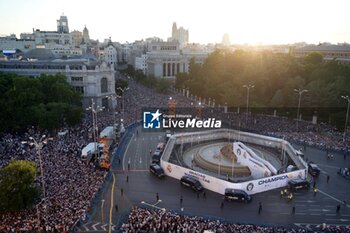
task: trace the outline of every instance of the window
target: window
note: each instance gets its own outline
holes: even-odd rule
[[[84,87],[82,86],[74,86],[74,89],[78,92],[82,94],[84,94]]]
[[[101,93],[105,93],[108,92],[108,82],[106,77],[103,77],[101,80]]]
[[[166,63],[163,63],[163,75],[165,78],[166,74]]]
[[[74,82],[82,82],[83,81],[83,77],[71,77],[71,81]]]

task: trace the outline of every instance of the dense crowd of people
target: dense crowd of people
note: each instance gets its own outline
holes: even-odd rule
[[[39,228],[43,231],[69,231],[79,219],[84,217],[89,210],[93,199],[105,179],[107,172],[99,169],[96,165],[82,162],[80,158],[82,148],[93,140],[93,132],[91,112],[87,112],[81,124],[74,127],[66,127],[60,130],[67,133],[51,135],[47,132],[33,128],[28,129],[23,135],[7,133],[0,135],[0,167],[6,166],[12,159],[35,161],[39,168],[39,159],[35,148],[21,143],[32,137],[38,141],[43,134],[53,138],[41,151],[46,191],[46,199],[39,202],[31,209],[15,213],[6,213],[0,214],[0,232],[34,231]],[[326,125],[316,125],[306,122],[300,122],[298,127],[303,130],[296,130],[295,121],[289,119],[259,115],[246,118],[246,114],[224,113],[221,108],[208,108],[203,113],[205,117],[214,115],[216,119],[221,119],[229,122],[232,127],[253,130],[257,132],[296,141],[329,149],[334,149],[350,152],[350,142],[348,136],[345,142],[342,141],[342,134],[331,127]],[[97,130],[101,131],[105,127],[117,123],[118,129],[122,127],[126,128],[131,124],[142,119],[142,107],[167,107],[170,96],[176,101],[176,108],[194,108],[194,101],[187,98],[178,93],[164,94],[155,93],[152,89],[146,88],[129,79],[129,89],[124,94],[124,101],[119,101],[115,113],[107,109],[98,113]],[[224,225],[218,222],[207,221],[203,219],[177,216],[167,212],[163,213],[151,212],[136,207],[131,213],[128,223],[123,226],[124,232],[135,232],[139,229],[144,231],[158,229],[174,229],[188,231],[195,228],[197,230],[207,228],[214,229],[218,232],[225,232],[230,229],[238,229],[248,233],[250,228],[256,232],[272,232],[270,228],[260,228],[256,226]],[[40,174],[36,179],[37,185],[41,185],[41,179]],[[163,218],[168,221],[156,222]],[[38,216],[40,216],[40,227],[38,222]],[[178,221],[181,225],[175,226]],[[161,216],[153,216],[157,213]]]
[[[195,216],[188,216],[176,214],[176,213],[160,209],[147,209],[134,206],[130,213],[127,221],[121,226],[121,231],[127,233],[165,232],[182,232],[201,233],[206,231],[209,232],[223,232],[258,233],[298,233],[311,232],[302,228],[297,229],[289,228],[260,226],[254,225],[247,225],[224,223],[218,220],[210,220]],[[320,230],[327,232],[339,232],[345,233],[350,232],[350,227],[336,227],[324,225]]]
[[[54,137],[52,141],[48,141],[47,146],[42,149],[41,154],[43,166],[46,193],[46,200],[43,200],[36,204],[36,208],[15,213],[0,214],[0,232],[33,231],[38,228],[38,216],[40,216],[40,227],[41,231],[58,231],[69,230],[79,218],[87,212],[93,197],[103,182],[107,172],[96,169],[94,165],[84,163],[80,160],[81,148],[87,143],[83,136],[86,128],[81,127],[71,128],[66,135]],[[14,136],[10,134],[4,135],[0,142],[1,166],[5,165],[12,159],[35,161],[39,169],[39,158],[36,152],[36,148],[20,143],[32,137],[39,141],[42,135],[37,131],[31,129],[22,136]],[[41,187],[41,178],[37,176],[36,183]],[[41,195],[43,199],[43,191]]]
[[[32,137],[39,142],[43,134],[47,135],[46,138],[53,137],[41,151],[46,191],[46,200],[43,200],[43,193],[41,193],[42,200],[31,209],[13,213],[4,213],[0,214],[0,232],[4,232],[33,231],[39,229],[38,216],[40,219],[40,230],[49,232],[56,231],[62,232],[70,230],[79,219],[83,218],[88,212],[94,197],[104,181],[107,172],[99,169],[95,164],[82,162],[80,158],[82,148],[89,143],[93,141],[93,129],[91,112],[86,112],[85,116],[81,124],[75,127],[66,127],[60,130],[61,134],[51,135],[47,132],[32,128],[28,129],[23,135],[7,133],[0,135],[0,167],[4,167],[13,159],[35,161],[39,169],[39,158],[35,146],[30,146],[22,143]],[[119,105],[115,114],[112,111],[107,109],[97,113],[98,118],[97,127],[100,132],[105,127],[117,123],[119,130],[121,122],[125,128],[129,125],[141,119],[142,113],[142,107],[147,107],[152,103],[156,106],[167,106],[168,96],[161,94],[154,93],[154,91],[136,84],[133,80],[129,80],[129,91],[125,91],[124,101],[125,107],[121,105],[122,101],[118,101]],[[37,175],[35,183],[41,187],[41,177]]]

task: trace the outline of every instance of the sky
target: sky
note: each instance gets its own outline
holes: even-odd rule
[[[171,36],[171,30],[173,22],[189,30],[189,42],[205,44],[210,43],[220,43],[225,32],[229,34],[231,43],[236,44],[282,44],[300,42],[314,43],[325,42],[337,43],[350,42],[350,0],[178,0],[174,1],[162,0],[100,0],[96,1],[80,0],[0,0],[0,35],[8,35],[13,32],[18,38],[21,32],[32,32],[33,28],[43,30],[52,31],[56,30],[56,21],[63,13],[68,17],[69,31],[76,30],[82,31],[85,24],[89,30],[90,38],[102,40],[111,37],[113,41],[124,43],[156,36],[165,40]]]

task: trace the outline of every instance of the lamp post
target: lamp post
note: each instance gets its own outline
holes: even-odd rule
[[[94,141],[95,145],[95,151],[97,151],[97,142],[98,134],[97,115],[98,111],[102,111],[105,107],[98,107],[100,106],[95,107],[95,103],[93,99],[91,99],[91,106],[85,109],[88,111],[90,111],[91,109],[92,114],[93,132]]]
[[[300,116],[299,115],[301,102],[301,98],[302,94],[308,92],[308,90],[304,89],[294,89],[295,92],[299,94],[298,108],[297,111],[297,119],[298,121]]]
[[[99,106],[98,105],[95,111],[95,115],[96,127],[96,136],[99,137],[98,132],[98,125],[97,116],[98,112],[102,111],[106,108],[103,106],[101,107]]]
[[[251,84],[246,85],[246,84],[242,86],[245,88],[247,88],[247,93],[246,108],[247,108],[246,113],[246,121],[247,121],[249,110],[249,101],[250,89],[255,87],[255,85]]]
[[[115,127],[116,121],[115,105],[114,104],[116,101],[117,96],[113,94],[109,96],[106,97],[112,101],[113,118],[113,125],[114,135],[116,131],[116,125]]]
[[[94,115],[95,109],[95,103],[93,99],[92,97],[91,102],[91,106],[85,109],[88,111],[91,110],[92,115],[93,131],[94,142],[96,142],[96,132],[95,117],[95,113]],[[95,149],[96,151],[96,147],[95,145]]]
[[[122,91],[122,115],[124,119],[124,92],[129,89],[128,87],[123,89],[124,88],[118,87],[117,89],[121,91]]]
[[[104,224],[104,214],[103,209],[105,200],[103,198],[101,201],[101,218],[102,222],[101,220],[102,224]]]
[[[342,98],[347,100],[348,101],[347,110],[345,125],[343,137],[343,142],[345,142],[346,133],[348,121],[349,112],[350,102],[350,97],[348,96],[341,96]]]
[[[20,142],[23,144],[27,144],[31,146],[33,146],[34,145],[39,158],[39,162],[41,177],[41,182],[43,194],[44,206],[45,214],[47,217],[47,205],[46,192],[44,175],[42,159],[41,155],[41,151],[44,146],[49,142],[47,141],[54,140],[51,138],[46,138],[46,135],[42,135],[39,141],[36,141],[33,137],[29,137],[29,141],[24,141]],[[39,224],[38,226],[40,232],[40,215],[39,210],[37,207],[38,223]]]

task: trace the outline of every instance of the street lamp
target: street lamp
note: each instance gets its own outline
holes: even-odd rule
[[[29,141],[24,141],[20,142],[23,144],[27,144],[31,146],[33,146],[34,145],[39,158],[39,162],[41,175],[41,182],[43,194],[44,198],[43,197],[44,203],[45,216],[46,214],[47,216],[47,204],[46,193],[44,176],[43,165],[42,161],[41,152],[42,149],[48,142],[49,141],[53,140],[53,138],[46,138],[46,135],[42,135],[39,141],[36,141],[33,137],[29,137]],[[40,217],[39,210],[37,207],[39,228],[40,230]]]
[[[251,84],[246,85],[246,84],[242,86],[245,88],[247,88],[247,94],[246,109],[247,107],[246,113],[247,111],[246,116],[246,121],[247,121],[249,110],[249,101],[250,89],[255,87],[255,85]]]
[[[92,114],[93,132],[94,141],[95,147],[95,151],[97,151],[97,144],[98,132],[98,128],[97,115],[98,111],[101,111],[106,107],[102,106],[104,107],[95,106],[95,103],[93,99],[91,99],[91,106],[85,109],[88,111],[90,111],[91,109]]]
[[[96,142],[96,132],[95,117],[95,113],[94,115],[95,109],[95,103],[93,99],[92,97],[91,102],[91,106],[85,109],[88,111],[91,110],[92,115],[93,131],[94,142]],[[96,151],[96,147],[95,145],[95,149]]]
[[[343,142],[345,142],[346,133],[348,121],[349,112],[350,102],[350,97],[348,96],[341,96],[342,98],[347,100],[348,101],[347,110],[345,125],[343,137]]]
[[[104,214],[103,209],[105,200],[103,198],[101,201],[101,218],[102,222],[101,220],[102,224],[104,224]]]
[[[122,109],[122,115],[124,119],[124,93],[127,89],[128,90],[130,89],[128,87],[123,89],[124,88],[118,87],[117,89],[121,91],[122,91],[122,106],[123,104]]]
[[[114,103],[116,102],[117,96],[114,94],[111,95],[106,97],[112,101],[113,118],[113,125],[114,135],[116,131],[116,125],[115,127],[116,123],[116,118],[115,107]]]
[[[301,98],[302,94],[308,92],[308,90],[304,89],[294,89],[295,92],[299,94],[298,108],[297,113],[297,120],[299,120],[299,116],[300,118],[299,114],[301,102]]]
[[[95,109],[95,114],[96,128],[96,132],[97,138],[99,136],[98,133],[98,124],[97,117],[97,113],[104,110],[105,108],[105,106],[99,107],[101,106],[97,106],[96,111]]]

